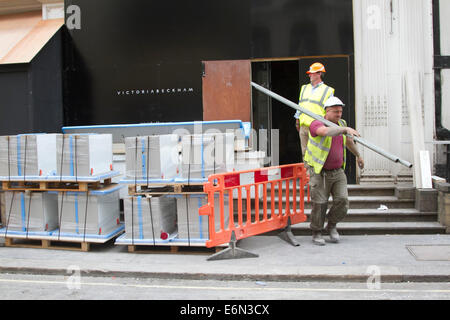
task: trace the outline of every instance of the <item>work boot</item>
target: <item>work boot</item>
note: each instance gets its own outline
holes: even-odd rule
[[[322,235],[320,231],[313,231],[313,233],[312,240],[315,245],[317,245],[321,246],[325,245],[325,241],[322,237]]]
[[[336,226],[336,224],[332,224],[328,223],[327,228],[327,229],[329,233],[330,238],[330,242],[334,243],[338,243],[340,239],[339,234],[337,231]]]

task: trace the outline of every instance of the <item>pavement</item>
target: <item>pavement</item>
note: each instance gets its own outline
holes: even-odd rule
[[[238,247],[259,255],[254,258],[233,259],[212,261],[206,259],[214,253],[210,251],[197,254],[181,251],[173,255],[167,252],[147,253],[129,253],[126,246],[115,245],[113,241],[103,244],[91,245],[91,250],[87,252],[32,248],[4,247],[4,238],[0,239],[0,272],[8,273],[55,274],[70,274],[77,269],[83,274],[91,276],[107,276],[140,278],[145,277],[164,279],[194,279],[276,281],[353,281],[366,282],[377,278],[384,282],[450,282],[450,234],[436,234],[432,235],[342,235],[339,244],[329,243],[322,247],[312,244],[310,236],[295,236],[300,245],[295,247],[276,236],[257,236],[240,240]],[[415,246],[413,251],[408,250],[408,246]]]

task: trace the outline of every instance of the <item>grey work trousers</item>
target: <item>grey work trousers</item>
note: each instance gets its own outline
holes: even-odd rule
[[[323,231],[325,220],[327,217],[329,225],[335,225],[343,219],[347,213],[349,207],[347,183],[347,178],[343,169],[342,168],[329,171],[323,170],[320,174],[316,174],[313,168],[309,167],[312,206],[310,227],[312,231]],[[331,193],[333,200],[332,205],[327,215],[328,200]]]
[[[301,126],[299,132],[300,146],[301,144],[302,159],[304,159],[305,154],[309,138],[309,127],[303,126]]]

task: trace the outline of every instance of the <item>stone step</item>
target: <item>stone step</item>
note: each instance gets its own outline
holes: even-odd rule
[[[436,222],[438,218],[437,212],[421,212],[416,209],[412,208],[399,208],[395,209],[382,210],[372,209],[349,209],[347,215],[342,222],[422,222]],[[311,209],[305,209],[305,213],[309,218]]]
[[[409,208],[404,209],[395,209],[383,210],[383,211],[375,209],[350,209],[342,222],[436,222],[438,218],[437,212],[421,212],[415,209]],[[309,222],[311,209],[304,209]],[[251,215],[251,221],[255,222],[255,210],[252,210]],[[263,208],[260,208],[259,213],[260,220],[263,220]],[[247,213],[244,209],[243,216],[243,221],[245,224],[247,217]],[[271,211],[268,207],[267,217],[271,218]],[[234,221],[238,221],[237,212],[234,216]],[[274,214],[278,214],[278,210],[276,209]]]
[[[410,208],[415,208],[415,200],[411,199],[399,199],[394,196],[349,196],[349,205],[350,209],[359,209],[363,208],[368,209],[376,209],[381,207],[381,205],[385,206],[389,209]],[[277,209],[280,197],[276,196],[273,199],[275,207]],[[305,209],[311,208],[311,202],[307,202],[307,196],[304,200],[305,205]],[[269,208],[272,204],[270,195],[268,195],[267,200],[267,205]],[[245,209],[247,205],[247,200],[242,198],[242,205]],[[234,201],[234,208],[237,208],[238,201],[236,198]],[[260,198],[259,204],[260,208],[262,208],[263,203]],[[297,203],[299,203],[300,197],[296,195]],[[290,195],[288,200],[293,201],[292,195]],[[282,201],[286,200],[286,196],[282,196]],[[253,209],[254,207],[254,199],[251,202]],[[331,204],[331,198],[328,203]]]
[[[413,199],[414,197],[414,187],[406,185],[395,185],[391,184],[383,185],[363,185],[350,184],[348,187],[348,192],[349,196],[395,196],[397,191],[403,195],[404,194]],[[284,196],[286,189],[286,185],[287,184],[283,183],[282,187]],[[278,196],[278,185],[274,185],[274,189]],[[270,190],[270,183],[267,187],[268,193]],[[292,182],[290,185],[292,190]],[[306,193],[306,187],[305,190]]]
[[[445,234],[446,228],[437,222],[342,222],[337,225],[338,232],[342,235],[360,235],[401,234]],[[294,235],[311,235],[311,231],[309,227],[309,222],[297,224],[292,226],[292,231]],[[265,234],[275,235],[279,233],[279,230]]]

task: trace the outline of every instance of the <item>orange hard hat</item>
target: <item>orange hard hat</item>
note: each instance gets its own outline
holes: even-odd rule
[[[316,62],[311,65],[309,70],[306,72],[307,74],[321,72],[326,72],[324,65],[318,62]]]

